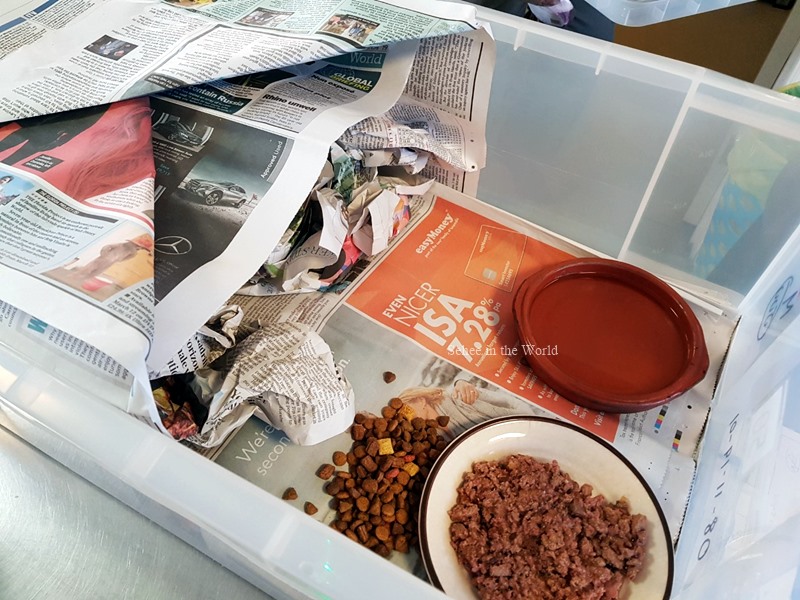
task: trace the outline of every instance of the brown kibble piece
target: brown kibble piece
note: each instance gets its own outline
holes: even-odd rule
[[[449,423],[450,417],[445,415],[444,415],[437,417],[436,421],[439,427],[443,427],[442,428],[446,427]]]
[[[337,451],[333,453],[332,458],[333,464],[337,466],[343,466],[347,461],[347,455],[343,452]]]
[[[318,509],[313,503],[309,502],[305,502],[304,506],[304,510],[306,514],[311,515],[317,514],[318,510]]]
[[[392,419],[396,414],[396,410],[388,406],[386,406],[382,408],[381,412],[382,416],[386,419]],[[387,425],[387,430],[388,428],[388,423]]]
[[[377,464],[371,456],[367,456],[362,460],[362,464],[367,471],[371,473],[377,470],[378,467]]]
[[[354,424],[351,429],[351,436],[353,440],[359,441],[364,439],[366,432],[366,428],[361,424]]]
[[[376,439],[372,439],[367,445],[366,452],[370,457],[374,457],[378,455],[379,449],[378,441]]]
[[[381,525],[375,528],[375,536],[381,541],[385,542],[390,536],[390,528],[384,525]]]
[[[388,405],[396,411],[402,408],[403,404],[402,400],[397,397],[395,397],[390,400]]]
[[[331,478],[336,470],[333,464],[324,464],[317,470],[317,476],[322,479],[326,480]]]
[[[367,512],[369,508],[369,499],[365,496],[360,496],[356,501],[356,506],[360,512]]]
[[[394,382],[396,378],[396,376],[393,372],[389,371],[385,371],[383,374],[383,378],[384,382],[388,384]]]
[[[284,492],[282,496],[283,501],[284,500],[294,500],[298,498],[298,495],[294,487],[288,487]]]

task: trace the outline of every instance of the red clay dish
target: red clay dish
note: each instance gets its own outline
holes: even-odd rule
[[[514,316],[526,359],[534,372],[548,385],[565,398],[585,407],[608,412],[637,412],[659,406],[680,395],[701,381],[708,370],[709,360],[701,326],[688,304],[670,287],[652,274],[626,263],[603,259],[575,259],[540,271],[523,282],[514,298]]]

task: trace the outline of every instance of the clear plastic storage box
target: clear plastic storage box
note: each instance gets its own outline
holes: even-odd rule
[[[499,49],[488,122],[489,158],[481,177],[480,198],[608,255],[642,266],[707,304],[708,308],[740,319],[717,388],[699,457],[698,474],[676,552],[675,598],[788,598],[797,593],[800,558],[800,351],[800,227],[800,101],[691,66],[481,10],[496,36]],[[0,423],[84,477],[277,598],[360,598],[372,583],[383,600],[444,597],[437,590],[250,483],[168,439],[103,401],[101,389],[87,390],[81,370],[44,347],[7,347],[0,336]]]
[[[593,6],[616,24],[635,27],[649,25],[742,4],[753,0],[586,0],[589,4]]]

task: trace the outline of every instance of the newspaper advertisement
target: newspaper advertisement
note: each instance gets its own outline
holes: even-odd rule
[[[45,0],[37,3],[17,0],[0,15],[0,67],[4,75],[0,88],[0,122],[96,105],[196,84],[283,68],[371,47],[477,29],[474,8],[464,4],[412,1],[345,0],[317,3],[280,0],[269,1],[153,0]]]
[[[339,293],[259,297],[235,295],[230,301],[251,318],[308,324],[327,341],[353,388],[357,411],[378,414],[391,398],[400,398],[425,417],[449,416],[448,433],[451,437],[489,418],[513,414],[545,415],[575,423],[614,445],[638,468],[657,495],[666,515],[674,542],[678,537],[695,469],[694,455],[709,409],[714,373],[718,372],[733,323],[695,307],[709,342],[711,365],[708,377],[697,387],[666,405],[645,412],[617,415],[585,409],[558,395],[534,376],[525,359],[526,348],[517,339],[510,303],[518,286],[529,275],[543,267],[590,252],[438,184],[418,206],[409,227],[382,255],[372,260],[365,259],[347,287]],[[314,517],[328,523],[336,516],[313,469],[329,461],[333,451],[347,451],[352,440],[346,432],[310,448],[295,445],[279,428],[253,417],[220,447],[203,451],[206,456],[280,497],[287,487],[294,487],[300,497],[322,508]],[[392,560],[413,571],[414,558],[394,553]]]

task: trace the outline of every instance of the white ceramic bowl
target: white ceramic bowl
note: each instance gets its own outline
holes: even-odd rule
[[[621,598],[625,600],[654,600],[670,598],[673,575],[673,552],[666,520],[654,494],[636,469],[610,444],[572,424],[542,417],[520,416],[495,419],[474,427],[457,438],[440,456],[428,477],[421,500],[419,520],[422,559],[431,582],[453,598],[463,600],[478,598],[450,543],[450,520],[448,512],[457,501],[457,491],[465,472],[470,471],[474,462],[484,460],[497,460],[512,454],[525,454],[544,461],[557,460],[561,469],[580,484],[587,483],[611,502],[626,497],[632,512],[644,515],[648,521],[648,545],[644,566],[634,582],[627,582],[623,587]]]

